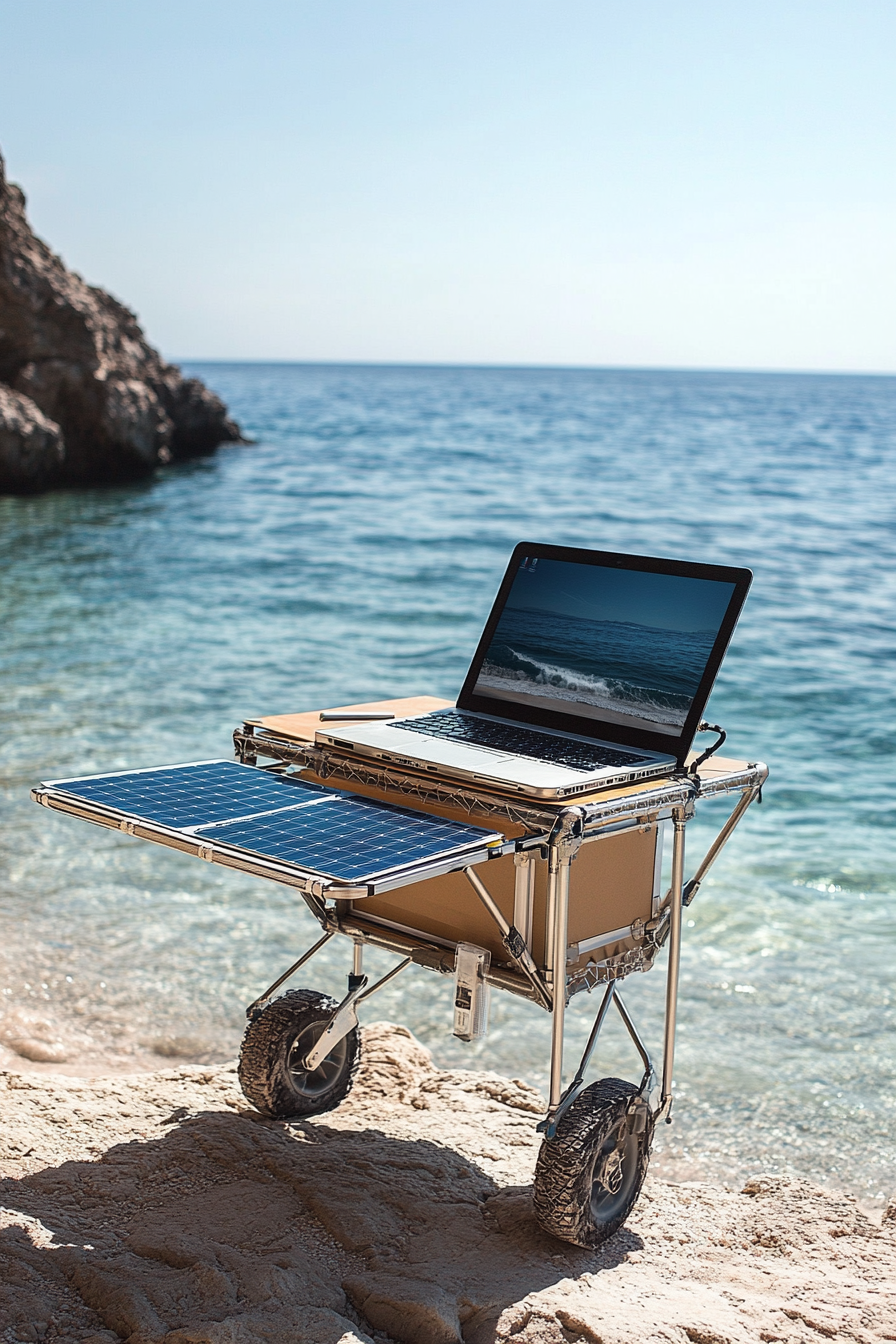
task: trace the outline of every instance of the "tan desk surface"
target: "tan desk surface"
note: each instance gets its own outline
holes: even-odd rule
[[[299,742],[313,742],[315,733],[321,728],[320,709],[300,713],[270,716],[246,720],[247,724]],[[346,710],[346,723],[351,722],[351,711],[381,711],[394,713],[396,718],[422,714],[452,705],[452,701],[430,696],[418,696],[340,706],[326,709],[327,714]],[[620,786],[574,797],[575,805],[630,795],[656,787],[660,781],[654,778],[635,785]],[[748,761],[713,756],[698,771],[701,778],[711,780],[746,769]],[[572,800],[551,804],[538,800],[547,807],[571,805]],[[339,726],[339,720],[329,720],[325,726]],[[699,753],[690,752],[688,760],[694,760]]]
[[[270,716],[246,720],[247,723],[298,741],[313,742],[316,731],[324,727],[338,727],[341,721],[333,719],[323,726],[320,720],[320,708],[300,713]],[[453,705],[452,701],[430,696],[420,696],[374,702],[369,702],[326,708],[327,713],[346,711],[347,716],[343,723],[351,722],[351,711],[370,711],[391,712],[397,717],[410,717]]]

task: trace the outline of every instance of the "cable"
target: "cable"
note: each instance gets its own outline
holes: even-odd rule
[[[697,732],[714,732],[719,734],[718,739],[689,766],[688,773],[695,777],[700,766],[714,754],[723,744],[726,740],[727,734],[719,725],[712,725],[702,720],[697,727]]]

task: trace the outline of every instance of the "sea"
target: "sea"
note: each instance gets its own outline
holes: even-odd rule
[[[738,1183],[756,1174],[805,1177],[879,1208],[896,1188],[896,378],[611,370],[213,363],[184,366],[219,392],[253,441],[125,485],[0,500],[3,722],[0,761],[4,823],[0,835],[0,1043],[4,1066],[91,1073],[219,1062],[236,1056],[248,1004],[315,939],[316,925],[292,891],[35,807],[28,792],[38,780],[231,755],[231,730],[246,717],[418,693],[456,695],[513,545],[523,539],[750,566],[756,578],[706,714],[727,730],[726,753],[769,763],[770,779],[686,913],[673,1122],[656,1137],[654,1169],[673,1178]],[[494,992],[487,1038],[467,1045],[452,1037],[451,983],[413,967],[365,1005],[364,1016],[406,1024],[444,1067],[493,1070],[546,1088],[549,1018],[537,1007]],[[665,962],[625,982],[626,1001],[652,1048],[660,1045]],[[300,982],[341,996],[350,958],[338,939],[302,972]],[[593,1073],[639,1077],[639,1064],[617,1023],[610,1021]],[[711,801],[687,829],[691,871],[725,815],[725,801]],[[580,993],[570,1006],[566,1061],[572,1067],[590,1029],[597,1000]],[[370,970],[388,969],[394,958],[372,952]]]

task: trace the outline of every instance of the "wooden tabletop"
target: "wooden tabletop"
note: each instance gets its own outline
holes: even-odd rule
[[[424,714],[433,710],[452,706],[452,701],[430,696],[418,696],[353,704],[289,714],[269,716],[246,720],[247,724],[265,729],[281,736],[303,742],[312,742],[316,732],[324,726],[329,730],[352,722],[352,711],[391,712],[398,718]],[[321,713],[336,714],[343,710],[346,716],[344,720],[330,719],[323,726],[320,717]]]

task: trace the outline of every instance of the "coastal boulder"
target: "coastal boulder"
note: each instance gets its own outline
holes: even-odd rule
[[[101,288],[88,285],[34,234],[27,220],[23,191],[6,181],[4,161],[0,160],[0,492],[22,492],[72,484],[104,483],[143,475],[170,461],[210,453],[221,443],[240,441],[241,434],[220,399],[195,378],[185,379],[177,367],[166,363],[146,339],[134,313]]]
[[[58,478],[63,468],[65,452],[61,427],[44,415],[34,401],[0,384],[0,481],[5,482],[5,488],[26,491],[42,490]]]

